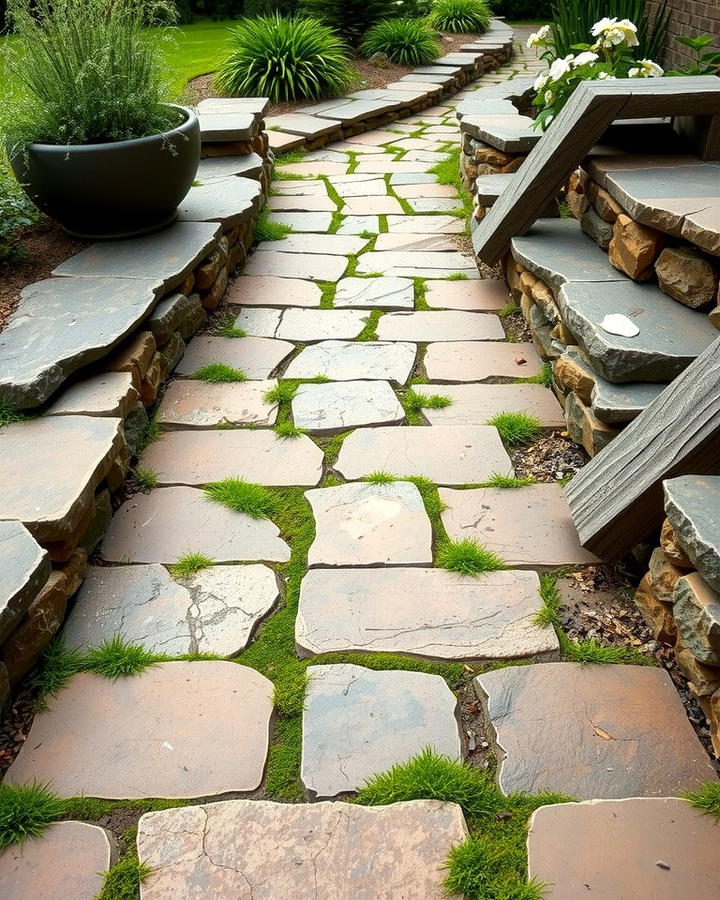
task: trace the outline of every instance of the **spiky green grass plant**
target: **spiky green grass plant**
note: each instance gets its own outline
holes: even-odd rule
[[[173,565],[169,567],[171,574],[177,578],[187,578],[206,568],[213,566],[215,561],[207,555],[197,552],[189,552],[180,557]]]
[[[715,781],[713,782],[707,782],[695,791],[691,791],[685,792],[682,796],[690,802],[695,808],[719,821],[720,821],[720,782]]]
[[[416,66],[430,63],[441,55],[442,49],[435,30],[422,18],[391,18],[382,20],[371,27],[366,34],[360,48],[361,53],[366,59],[377,53],[384,53],[392,63],[402,66]]]
[[[60,818],[65,812],[66,804],[59,796],[55,794],[47,783],[34,781],[24,785],[13,785],[0,783],[0,852],[14,844],[21,844],[25,839],[39,836],[50,824]]]
[[[132,478],[140,491],[149,491],[156,487],[158,483],[158,473],[155,469],[151,468],[136,467],[133,472]]]
[[[248,380],[247,374],[241,370],[224,363],[209,363],[194,372],[190,377],[196,380],[201,380],[210,383],[240,383]]]
[[[133,644],[126,641],[119,635],[115,635],[98,646],[91,649],[86,653],[84,665],[86,669],[106,678],[115,679],[138,674],[154,664],[158,661],[157,655],[150,652],[140,645]]]
[[[484,547],[475,540],[470,538],[466,538],[460,541],[444,540],[439,543],[436,554],[436,566],[461,574],[473,576],[506,568],[505,564],[499,556],[492,551]]]
[[[429,16],[430,22],[437,30],[452,33],[485,33],[492,20],[492,11],[487,0],[435,0]]]
[[[235,511],[244,513],[256,519],[267,518],[273,510],[273,494],[263,485],[248,482],[240,478],[229,478],[204,485],[204,491],[209,498]]]
[[[542,433],[542,424],[537,418],[521,412],[500,412],[488,421],[487,424],[496,427],[503,441],[510,447],[514,447],[529,443],[536,439]]]

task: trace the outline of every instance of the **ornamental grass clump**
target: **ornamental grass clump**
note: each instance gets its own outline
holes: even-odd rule
[[[219,68],[215,81],[218,91],[234,96],[263,96],[277,102],[338,96],[350,86],[354,72],[348,61],[346,46],[341,37],[317,19],[274,15],[252,19],[243,19],[230,30],[229,52]]]
[[[452,33],[485,33],[492,20],[492,12],[488,0],[435,0],[429,16],[430,24],[440,31]]]
[[[333,29],[352,45],[357,45],[367,30],[381,19],[400,16],[408,16],[401,7],[385,0],[303,0],[301,6],[303,14],[308,15],[317,19]]]
[[[441,46],[435,31],[424,19],[388,19],[379,22],[370,28],[363,41],[360,49],[363,56],[368,58],[377,53],[384,53],[392,63],[403,66],[415,66],[430,63],[441,55]]]
[[[166,22],[174,14],[168,6],[148,0],[13,0],[9,6],[9,15],[16,38],[3,49],[10,88],[0,107],[0,124],[12,154],[32,142],[60,145],[96,144],[129,140],[164,133],[180,124],[181,112],[167,104],[173,97],[162,56],[162,46],[169,36],[165,27],[146,28]]]

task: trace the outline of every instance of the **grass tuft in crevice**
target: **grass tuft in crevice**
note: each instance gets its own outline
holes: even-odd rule
[[[22,844],[24,840],[39,836],[50,825],[62,817],[66,811],[66,802],[53,792],[49,783],[35,781],[22,785],[13,785],[0,783],[0,852],[15,844]]]
[[[539,437],[542,432],[542,424],[537,418],[521,412],[500,412],[485,424],[496,427],[501,438],[508,446],[514,447],[530,443]]]
[[[692,804],[697,809],[703,813],[711,816],[720,823],[720,782],[716,781],[704,783],[697,791],[690,791],[682,793],[681,796]]]
[[[150,652],[140,645],[136,645],[128,642],[120,635],[115,635],[98,646],[87,651],[84,662],[84,668],[106,678],[115,679],[139,674],[148,668],[158,663],[162,659],[158,655]]]
[[[0,428],[21,422],[26,421],[28,417],[19,411],[5,398],[0,398]]]
[[[152,468],[145,468],[137,466],[133,471],[132,479],[140,492],[148,492],[157,486],[159,478],[158,472]]]
[[[223,480],[206,484],[203,489],[208,498],[225,506],[237,512],[241,512],[255,519],[268,518],[273,510],[273,496],[270,490],[262,485],[246,481],[240,478],[229,478]]]
[[[247,335],[244,329],[236,327],[235,323],[238,316],[231,314],[217,324],[216,333],[219,336],[233,339],[246,337]]]
[[[504,475],[500,473],[492,473],[488,480],[478,485],[480,487],[485,487],[503,489],[516,489],[532,485],[536,483],[534,477],[530,476],[520,478]]]
[[[283,240],[295,230],[291,226],[278,222],[269,220],[268,213],[264,211],[255,223],[253,230],[253,243],[258,244],[262,242],[267,242]]]
[[[215,563],[213,559],[204,554],[196,552],[189,552],[178,559],[177,562],[169,567],[170,574],[175,578],[187,578],[206,568],[212,567]]]
[[[243,371],[223,363],[211,363],[202,367],[193,373],[190,378],[194,380],[199,380],[214,384],[221,383],[229,383],[244,382],[248,380],[247,374]]]
[[[436,566],[464,575],[472,576],[494,571],[505,569],[506,565],[499,556],[472,538],[466,538],[460,541],[444,540],[439,543],[436,552]]]

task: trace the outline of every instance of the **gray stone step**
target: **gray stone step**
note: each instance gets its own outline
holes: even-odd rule
[[[47,582],[51,572],[50,560],[46,551],[40,547],[20,521],[0,521],[0,552],[3,564],[0,570],[0,644],[6,638],[37,595]]]
[[[679,544],[705,580],[715,591],[720,591],[720,476],[687,475],[664,481],[665,511]]]
[[[495,114],[465,115],[462,119],[462,131],[490,146],[507,153],[527,153],[535,146],[542,136],[542,131],[533,127],[533,119],[519,115],[516,110],[515,115]]]

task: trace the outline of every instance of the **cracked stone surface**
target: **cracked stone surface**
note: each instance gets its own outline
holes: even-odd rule
[[[453,235],[433,234],[422,234],[382,233],[377,235],[374,250],[379,251],[392,251],[396,250],[417,251],[455,251],[457,247]]]
[[[27,740],[5,776],[8,784],[21,784],[33,778],[51,781],[57,793],[65,797],[82,795],[107,799],[160,798],[192,798],[233,792],[255,791],[262,781],[268,746],[273,700],[273,683],[253,669],[232,662],[206,661],[159,663],[134,677],[112,680],[89,673],[76,674],[50,701],[50,708],[35,717]]]
[[[0,641],[4,640],[10,633],[19,619],[46,583],[51,573],[50,559],[46,551],[40,547],[20,521],[0,521],[0,557],[4,561],[0,573]]]
[[[421,342],[440,341],[504,341],[505,335],[500,319],[495,316],[463,311],[440,311],[393,312],[383,315],[378,322],[377,331],[379,340],[405,340]],[[475,353],[483,352],[476,347]]]
[[[582,547],[561,486],[554,484],[537,484],[515,489],[483,488],[464,490],[440,489],[440,498],[447,507],[442,514],[443,525],[452,541],[471,538],[498,554],[507,565],[514,568],[555,568],[566,565],[598,563],[597,557]]]
[[[95,647],[119,634],[128,642],[141,645],[147,649],[173,656],[201,653],[230,657],[246,647],[258,623],[280,599],[275,573],[263,564],[220,566],[205,569],[186,579],[175,581],[161,564],[111,567],[90,566],[63,631],[64,644],[70,649]]]
[[[300,436],[290,441],[280,439],[270,430],[203,430],[165,433],[145,450],[141,458],[140,467],[153,469],[157,472],[159,486],[201,485],[231,477],[236,477],[270,486],[315,486],[320,479],[323,456],[322,451],[306,436]]]
[[[350,307],[354,308],[403,309],[414,309],[414,285],[410,279],[381,277],[377,278],[351,278],[340,279],[337,285],[337,289],[333,305],[338,308]]]
[[[416,348],[414,344],[402,342],[368,342],[325,341],[304,348],[290,363],[285,373],[285,378],[311,378],[320,375],[336,381],[371,380],[385,380],[404,385],[411,374],[416,355]]]
[[[258,800],[234,800],[145,814],[139,822],[138,843],[139,857],[153,871],[140,885],[141,900],[164,900],[173,896],[184,897],[198,885],[206,896],[254,898],[258,900],[302,896],[351,897],[361,900],[393,900],[403,895],[428,900],[446,900],[443,884],[444,866],[450,848],[464,841],[468,831],[459,805],[431,800],[419,800],[372,808],[333,802],[310,804],[289,804]]]
[[[529,384],[467,384],[449,385],[440,383],[415,385],[413,389],[423,396],[441,395],[451,399],[451,405],[440,409],[425,408],[422,412],[431,425],[484,425],[497,414],[505,412],[522,412],[538,420],[543,427],[565,429],[563,410],[554,394],[543,385]]]
[[[413,475],[423,476],[440,485],[466,484],[485,480],[495,473],[512,474],[512,465],[495,428],[487,426],[433,426],[432,428],[414,427],[380,427],[356,430],[344,440],[335,468],[349,480],[359,479],[379,470],[401,478]]]
[[[479,578],[462,576],[439,569],[389,567],[384,569],[311,569],[302,583],[295,635],[297,649],[304,656],[354,650],[364,652],[389,652],[442,661],[472,661],[527,658],[538,659],[557,658],[559,647],[554,629],[535,626],[534,617],[540,606],[538,575],[534,572],[512,571],[489,572]]]
[[[274,241],[264,241],[257,245],[258,252],[279,251],[283,253],[346,255],[354,255],[360,253],[368,243],[366,239],[349,235],[304,233],[306,234],[290,234],[280,240]]]
[[[389,484],[354,483],[305,492],[312,509],[316,525],[315,539],[309,550],[308,562],[309,566],[422,565],[432,565],[432,530],[419,489],[411,482],[396,482]]]
[[[229,303],[247,306],[276,307],[296,306],[301,307],[319,307],[323,291],[313,282],[300,279],[281,278],[274,276],[244,276],[233,279],[228,287],[224,300]]]
[[[393,214],[402,213],[402,206],[396,198],[388,196],[384,197],[373,196],[371,197],[348,197],[344,202],[342,209],[343,215],[361,215],[384,214]]]
[[[574,900],[586,891],[599,900],[616,900],[637,888],[637,895],[660,900],[674,900],[679,897],[713,897],[718,891],[716,852],[720,835],[720,827],[712,816],[704,815],[685,799],[667,798],[635,798],[620,800],[596,800],[540,807],[531,817],[528,841],[529,875],[548,886],[545,896],[554,900]],[[571,847],[572,853],[558,853],[558,847]]]
[[[281,338],[287,340],[308,343],[331,339],[352,340],[360,334],[366,323],[369,313],[359,310],[339,310],[289,309],[284,310],[256,308],[245,310],[236,318],[235,326],[252,335]]]
[[[409,251],[369,251],[359,257],[357,270],[358,274],[373,274],[378,273],[390,276],[436,278],[446,278],[461,272],[469,279],[476,279],[480,277],[473,258],[454,252],[421,252]]]
[[[304,430],[327,434],[365,425],[381,425],[400,422],[404,419],[405,412],[390,384],[384,381],[346,381],[315,384],[303,384],[299,386],[292,401],[292,412],[295,425]]]
[[[75,900],[95,900],[104,885],[103,873],[109,869],[115,856],[111,835],[105,829],[82,822],[64,821],[51,824],[40,836],[9,847],[0,855],[0,894],[4,900],[52,900],[71,897]]]
[[[127,500],[115,513],[101,548],[101,555],[107,561],[119,563],[157,563],[172,564],[187,553],[202,553],[217,562],[264,561],[286,562],[290,556],[289,547],[280,537],[278,528],[268,519],[256,519],[211,500],[203,491],[186,487],[155,489],[148,494],[138,493]]]
[[[542,370],[542,361],[531,343],[485,342],[480,348],[476,342],[466,341],[429,343],[424,361],[426,370],[430,380],[441,382],[467,382],[480,381],[493,377],[523,378],[538,375]]]
[[[684,711],[683,705],[667,672],[663,669],[629,665],[585,665],[572,663],[553,663],[541,666],[510,667],[479,675],[474,681],[477,694],[485,706],[499,752],[498,782],[504,793],[554,791],[580,799],[612,799],[676,795],[685,790],[696,790],[702,782],[716,779],[715,772]]]
[[[678,542],[705,581],[716,591],[720,591],[720,476],[687,475],[663,481],[666,513]]]
[[[303,716],[301,780],[310,799],[329,799],[358,790],[370,778],[408,760],[429,746],[438,754],[455,759],[463,758],[458,726],[456,699],[442,676],[415,672],[395,671],[374,671],[355,664],[308,666],[307,673],[309,679]]]
[[[489,279],[480,281],[437,281],[428,283],[426,293],[426,301],[429,307],[440,309],[459,310],[487,312],[498,312],[508,305],[510,296],[504,279]]]
[[[271,425],[276,422],[278,403],[268,403],[265,399],[266,393],[278,385],[275,379],[263,381],[249,381],[242,383],[210,383],[199,380],[184,379],[171,382],[164,395],[157,414],[157,421],[168,427],[179,427],[212,428],[221,423]]]
[[[264,251],[259,249],[249,257],[245,269],[245,273],[250,276],[274,276],[286,278],[305,278],[317,281],[337,281],[344,272],[347,266],[347,259],[342,256],[335,256],[327,254],[310,254],[290,253],[271,250]]]
[[[175,371],[176,375],[191,376],[205,366],[216,363],[222,363],[242,371],[251,379],[266,380],[293,350],[295,346],[290,342],[261,337],[227,338],[202,334],[193,337]]]

